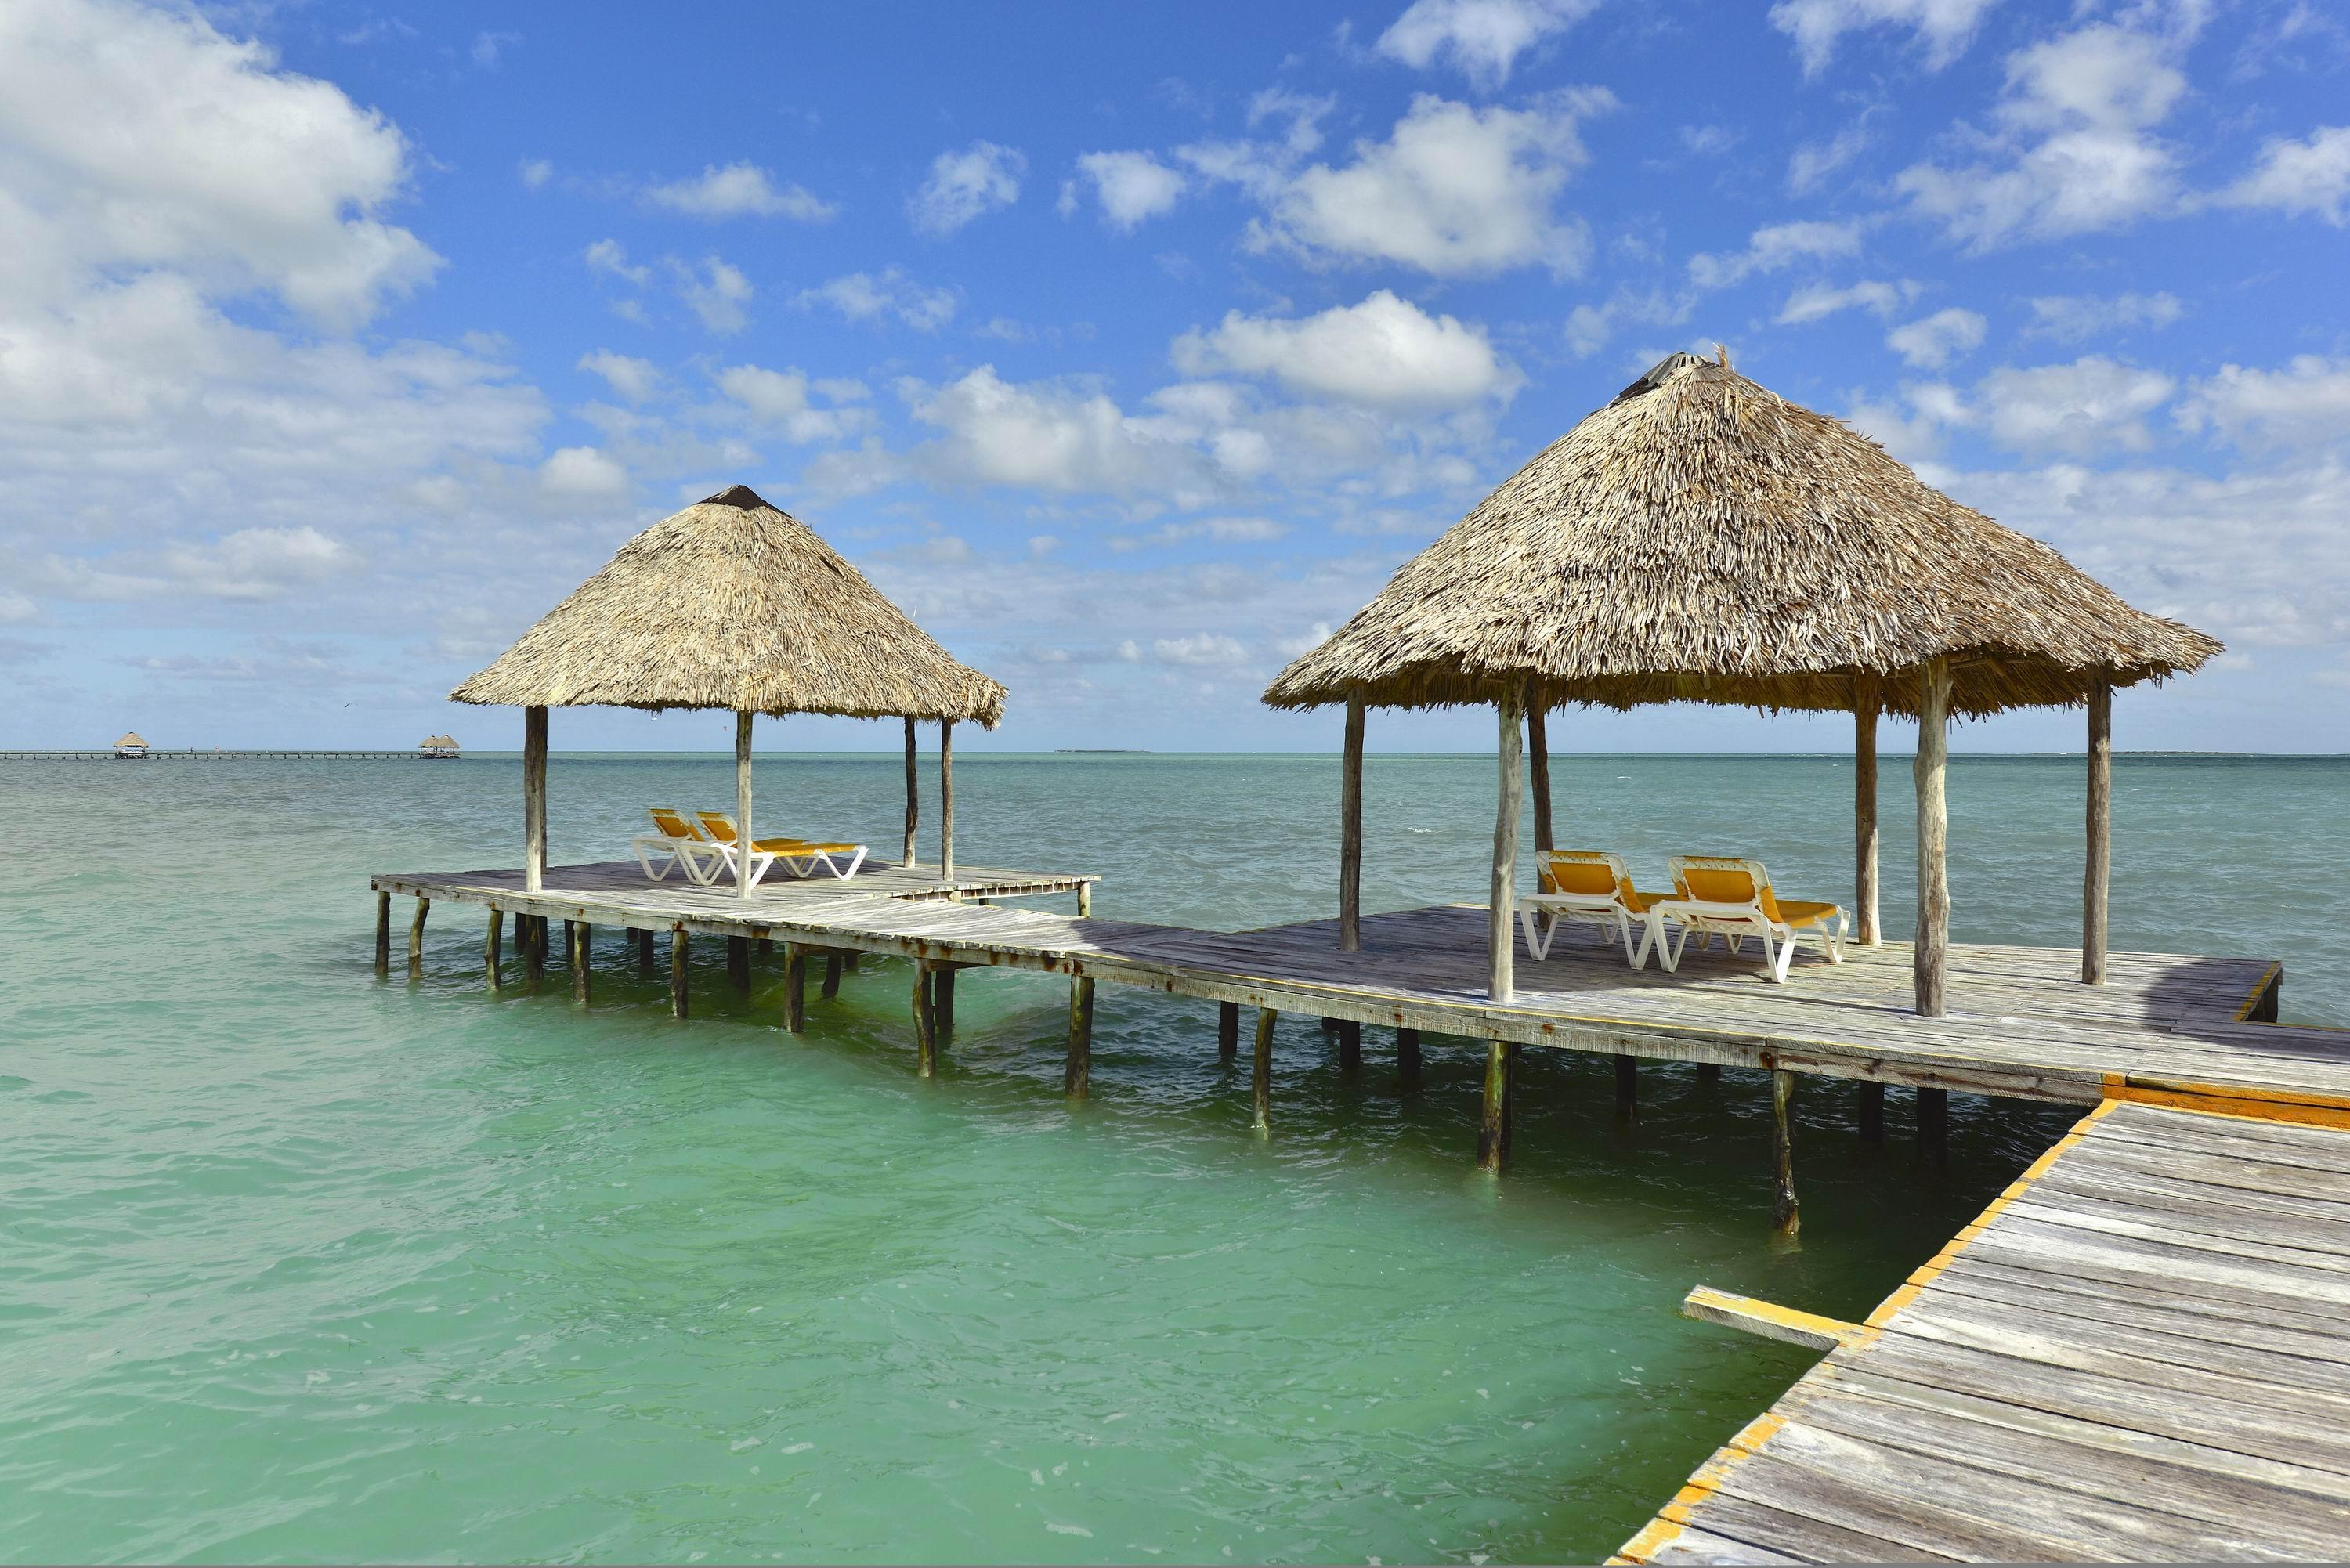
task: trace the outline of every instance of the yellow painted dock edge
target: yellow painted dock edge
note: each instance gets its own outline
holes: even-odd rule
[[[2066,1151],[2081,1143],[2095,1124],[2123,1102],[2118,1096],[2104,1099],[2032,1164],[1931,1259],[1917,1270],[1864,1321],[1861,1328],[1869,1337],[1846,1341],[1844,1349],[1865,1350],[1892,1317],[1913,1301],[2012,1203],[2028,1189]],[[1737,1466],[1754,1455],[1784,1423],[1775,1413],[1766,1412],[1751,1422],[1706,1461],[1669,1502],[1610,1559],[1611,1563],[1645,1563],[1690,1522],[1692,1506],[1705,1500]]]
[[[2233,1015],[2236,1022],[2247,1021],[2271,986],[2280,981],[2282,966],[2281,961],[2272,963],[2255,984]]]
[[[2129,1102],[2197,1112],[2208,1115],[2350,1129],[2350,1099],[2303,1091],[2149,1079],[2109,1072],[2103,1076],[2104,1103]]]

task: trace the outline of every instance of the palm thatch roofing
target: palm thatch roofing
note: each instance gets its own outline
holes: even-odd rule
[[[739,485],[684,509],[639,534],[501,656],[450,693],[454,701],[490,705],[723,709],[769,714],[819,713],[850,717],[1000,721],[1007,691],[1000,682],[960,663],[805,524]]]
[[[457,743],[451,736],[444,734],[436,734],[427,737],[419,743],[420,749],[457,749]]]
[[[146,743],[136,732],[128,732],[115,742],[117,747],[130,746],[145,747]]]
[[[1383,591],[1335,634],[1280,673],[1263,699],[1276,708],[1307,708],[1359,697],[1371,706],[1426,707],[1492,702],[1513,688],[1545,708],[1574,702],[1617,708],[1683,701],[1773,709],[1851,710],[1856,676],[1877,675],[1887,710],[1916,714],[1918,666],[1939,655],[1950,660],[1953,712],[1980,715],[2012,707],[2079,703],[2098,682],[2124,685],[2195,670],[2223,645],[2191,628],[2137,610],[2047,546],[1939,493],[1873,441],[1835,420],[1792,404],[1719,361],[1674,354],[1543,452],[1397,574]]]

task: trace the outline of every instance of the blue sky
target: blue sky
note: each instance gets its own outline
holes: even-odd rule
[[[647,522],[737,481],[806,519],[952,649],[1013,688],[1004,747],[1332,748],[1336,720],[1263,711],[1262,685],[1509,473],[1668,350],[1714,346],[1781,394],[1854,421],[1954,495],[2054,544],[2135,601],[2226,639],[2220,668],[2119,703],[2123,747],[2350,750],[2350,16],[2299,2],[2031,5],[2012,0],[1788,0],[1773,5],[1455,0],[1350,6],[515,7],[11,0],[0,25],[0,659],[5,744],[92,745],[133,724],[158,744],[396,744],[444,727],[478,747],[515,744],[518,718],[441,701]],[[1846,725],[1727,711],[1563,716],[1555,743],[1574,749],[1835,749]],[[560,713],[556,746],[723,747],[723,719]],[[1461,714],[1377,719],[1374,746],[1483,749],[1491,720]],[[1973,749],[2077,748],[2077,714],[1966,726]],[[889,745],[877,726],[801,720],[762,729],[762,745]]]

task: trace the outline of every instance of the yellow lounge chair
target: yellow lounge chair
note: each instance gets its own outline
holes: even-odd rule
[[[1746,936],[1761,938],[1768,973],[1775,982],[1785,983],[1792,962],[1796,931],[1809,929],[1820,935],[1829,962],[1841,963],[1840,946],[1848,922],[1846,911],[1836,904],[1778,899],[1762,863],[1747,857],[1671,857],[1669,861],[1678,893],[1654,905],[1649,917],[1659,922],[1668,919],[1681,927],[1678,941],[1667,941],[1659,923],[1656,946],[1660,965],[1669,971],[1676,970],[1691,933],[1699,934],[1701,946],[1715,933],[1723,935],[1732,954]]]
[[[810,841],[793,837],[760,838],[753,842],[750,880],[755,885],[775,862],[781,861],[795,877],[806,877],[819,864],[839,879],[847,881],[856,874],[868,852],[868,846],[851,843]],[[707,839],[725,857],[725,866],[732,871],[737,845],[737,829],[729,813],[702,810],[696,814]],[[836,855],[848,857],[845,867],[835,860]]]
[[[699,886],[709,886],[727,859],[688,817],[674,807],[648,807],[657,835],[635,837],[630,844],[650,879],[663,880],[672,867],[681,869],[689,880]]]
[[[1538,961],[1546,958],[1559,925],[1569,922],[1594,924],[1622,940],[1630,967],[1639,969],[1662,937],[1649,909],[1670,895],[1637,892],[1619,856],[1592,851],[1555,850],[1536,853],[1540,891],[1519,898],[1515,906],[1531,958]],[[1636,945],[1632,929],[1637,923],[1641,933]]]

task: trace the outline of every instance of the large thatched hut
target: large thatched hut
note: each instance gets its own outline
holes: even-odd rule
[[[907,765],[906,860],[914,858],[917,807],[914,754],[916,720],[941,724],[942,875],[952,877],[951,733],[953,723],[970,719],[992,729],[1000,720],[1007,691],[1000,682],[960,663],[805,524],[740,484],[681,511],[638,535],[499,658],[451,692],[453,701],[525,709],[525,887],[537,890],[545,866],[545,775],[547,708],[581,705],[730,710],[736,714],[737,826],[744,840],[753,835],[750,754],[754,716],[806,713],[904,720]]]
[[[1534,738],[1536,844],[1550,847],[1544,716],[1565,703],[1616,708],[1674,701],[1856,714],[1857,912],[1863,941],[1877,940],[1875,730],[1881,710],[1917,718],[1919,855],[1917,1001],[1921,1014],[1941,1015],[1948,923],[1943,776],[1948,718],[2026,706],[2085,704],[2089,716],[2089,854],[2085,886],[2085,980],[2103,979],[2112,689],[2194,670],[2221,648],[2207,635],[2134,608],[2049,548],[1949,498],[1844,423],[1793,404],[1717,360],[1673,354],[1543,452],[1397,574],[1382,594],[1274,680],[1263,701],[1281,709],[1347,705],[1340,943],[1354,946],[1358,929],[1360,766],[1364,709],[1492,703],[1501,712],[1502,788],[1492,872],[1492,992],[1509,994],[1522,713]]]

